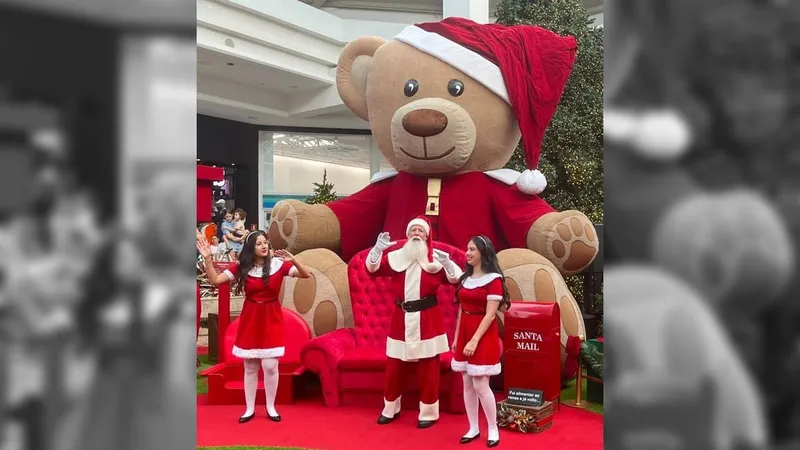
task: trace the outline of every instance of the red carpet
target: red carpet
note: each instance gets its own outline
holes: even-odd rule
[[[325,450],[350,450],[360,448],[371,448],[414,450],[449,448],[457,449],[485,448],[486,424],[481,412],[481,439],[466,446],[457,443],[468,428],[466,416],[443,413],[436,425],[429,429],[421,430],[416,428],[416,411],[404,410],[399,418],[392,424],[380,426],[375,423],[380,411],[379,407],[371,409],[346,407],[328,408],[315,401],[278,406],[283,422],[275,423],[268,420],[262,404],[257,407],[256,416],[251,422],[241,425],[236,421],[244,411],[244,405],[204,405],[204,398],[198,398],[197,415],[197,446],[251,445],[296,447]],[[555,415],[552,428],[540,434],[525,434],[501,430],[500,448],[532,448],[598,450],[603,448],[603,419],[597,414],[563,406]]]

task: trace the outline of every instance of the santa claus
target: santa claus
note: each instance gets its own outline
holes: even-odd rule
[[[420,410],[418,418],[418,428],[431,427],[439,417],[439,355],[449,351],[449,346],[442,314],[437,304],[436,290],[445,282],[456,284],[463,272],[450,258],[447,253],[433,249],[433,239],[430,222],[424,217],[418,217],[409,222],[406,229],[407,241],[402,247],[384,254],[386,250],[395,245],[390,239],[389,233],[381,233],[366,262],[367,271],[374,276],[384,276],[393,278],[392,287],[397,299],[397,307],[393,313],[386,347],[387,360],[383,410],[377,424],[385,425],[393,421],[400,412],[402,388],[404,384],[404,365],[416,361],[420,391]]]

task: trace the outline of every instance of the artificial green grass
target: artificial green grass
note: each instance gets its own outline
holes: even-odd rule
[[[199,376],[199,372],[208,368],[212,366],[209,362],[208,355],[198,355],[201,365],[197,369],[197,394],[208,394],[208,387],[207,378]],[[218,447],[221,449],[225,449],[227,447]]]
[[[599,414],[603,414],[603,405],[601,404],[590,403],[586,401],[586,390],[587,380],[584,378],[582,381],[582,400],[585,406],[585,409]],[[562,391],[562,402],[568,400],[575,400],[576,396],[576,380],[572,379]]]

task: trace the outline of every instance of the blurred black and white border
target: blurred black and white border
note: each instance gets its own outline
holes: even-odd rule
[[[800,308],[798,266],[800,222],[800,103],[796,94],[800,87],[800,2],[741,0],[606,0],[605,18],[605,257],[606,348],[610,358],[606,386],[606,448],[757,449],[800,448]]]

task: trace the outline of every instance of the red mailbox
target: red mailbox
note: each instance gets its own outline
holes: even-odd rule
[[[544,401],[553,401],[560,397],[561,377],[560,311],[557,303],[546,303],[514,301],[504,315],[503,339],[504,349],[504,388],[507,396],[510,388],[534,389],[544,391]]]

